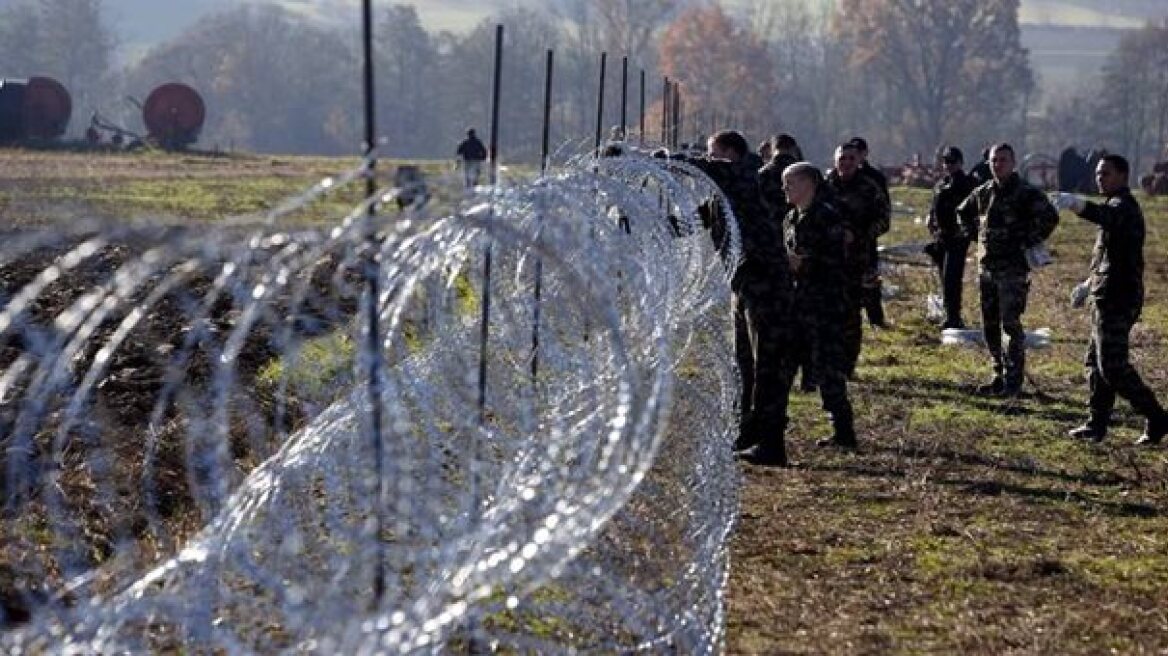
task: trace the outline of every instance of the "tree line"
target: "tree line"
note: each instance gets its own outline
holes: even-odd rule
[[[808,154],[827,153],[838,141],[859,133],[869,138],[875,159],[889,165],[919,153],[928,161],[939,144],[952,142],[974,150],[1004,138],[1026,149],[1056,150],[1069,143],[1130,153],[1137,165],[1151,163],[1168,138],[1168,22],[1130,33],[1093,82],[1056,97],[1047,108],[1038,107],[1035,76],[1020,40],[1017,0],[951,0],[940,4],[913,0],[839,0],[827,4],[788,0],[753,0],[731,12],[719,3],[686,0],[550,0],[535,7],[502,9],[464,33],[427,31],[412,4],[375,5],[379,128],[391,157],[448,158],[466,127],[487,127],[495,23],[506,28],[500,149],[506,161],[534,161],[539,149],[545,52],[553,48],[556,60],[552,142],[588,143],[595,128],[600,52],[608,52],[605,125],[619,124],[620,60],[627,56],[630,70],[627,119],[635,138],[639,124],[640,70],[646,71],[647,133],[659,138],[663,76],[680,81],[684,107],[682,140],[699,140],[714,128],[735,127],[756,141],[781,130],[797,135]],[[201,146],[269,152],[337,154],[358,152],[361,136],[359,35],[355,28],[312,21],[274,4],[244,4],[208,16],[129,64],[117,66],[118,40],[102,0],[15,0],[0,10],[0,74],[11,76],[48,75],[62,81],[74,95],[73,135],[82,132],[93,110],[133,127],[138,115],[126,96],[141,98],[158,83],[181,80],[199,90],[209,109]]]

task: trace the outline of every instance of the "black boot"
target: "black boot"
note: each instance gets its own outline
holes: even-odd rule
[[[753,465],[773,467],[788,467],[789,463],[783,438],[779,437],[778,439],[763,442],[743,451],[736,452],[736,456],[743,461]]]
[[[1137,439],[1136,444],[1142,446],[1152,446],[1160,444],[1166,434],[1168,434],[1168,414],[1162,411],[1159,415],[1148,419],[1144,433]]]
[[[1090,418],[1083,424],[1068,431],[1068,436],[1075,439],[1098,443],[1105,439],[1107,432],[1107,423],[1098,421],[1094,418]]]
[[[849,450],[855,450],[858,445],[853,420],[853,414],[850,406],[831,411],[831,421],[833,429],[833,435],[829,438],[825,438],[817,441],[816,446],[829,446]]]
[[[979,395],[988,396],[1000,396],[1005,392],[1006,384],[1004,377],[999,373],[995,373],[991,380],[984,384],[978,386],[976,391]]]

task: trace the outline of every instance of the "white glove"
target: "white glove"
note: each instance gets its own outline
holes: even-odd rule
[[[1088,279],[1077,285],[1072,291],[1070,298],[1072,308],[1080,308],[1084,306],[1089,295],[1090,291],[1090,280]]]
[[[1076,194],[1062,192],[1055,194],[1054,203],[1055,207],[1061,210],[1069,210],[1075,213],[1079,213],[1085,208],[1086,200],[1083,196]]]

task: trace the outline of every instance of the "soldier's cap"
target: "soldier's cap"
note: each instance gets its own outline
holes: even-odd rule
[[[857,136],[852,138],[847,142],[855,147],[860,150],[866,152],[869,150],[868,145],[865,139]]]
[[[940,151],[940,159],[947,163],[952,163],[963,162],[963,154],[961,150],[954,146],[947,146]]]

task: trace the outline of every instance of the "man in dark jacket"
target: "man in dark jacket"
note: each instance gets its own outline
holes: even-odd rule
[[[876,264],[873,258],[877,237],[888,231],[890,223],[890,207],[888,199],[877,183],[859,173],[860,157],[858,149],[851,142],[840,145],[835,152],[835,168],[828,173],[826,183],[833,196],[833,203],[844,219],[848,240],[845,267],[848,283],[848,299],[850,303],[843,328],[844,332],[847,376],[853,375],[862,348],[862,327],[863,295],[874,274]]]
[[[1089,416],[1085,424],[1069,431],[1072,437],[1099,442],[1105,438],[1117,395],[1127,400],[1135,410],[1146,417],[1146,430],[1136,443],[1148,445],[1159,444],[1168,430],[1168,414],[1131,364],[1129,358],[1129,334],[1141,313],[1144,297],[1143,272],[1144,268],[1143,249],[1146,228],[1142,210],[1129,189],[1130,166],[1124,157],[1108,154],[1100,159],[1095,174],[1097,186],[1106,199],[1103,203],[1088,202],[1073,194],[1060,194],[1055,203],[1099,227],[1090,267],[1089,289],[1093,307],[1093,325],[1085,361],[1089,387]]]
[[[945,313],[943,329],[965,327],[962,317],[962,292],[965,263],[970,241],[963,233],[956,211],[958,205],[968,196],[975,186],[973,179],[963,171],[963,155],[959,148],[948,146],[941,151],[940,162],[945,174],[934,186],[931,205],[927,221],[927,226],[934,240],[926,250],[937,266],[942,280],[942,294]]]
[[[481,140],[477,137],[475,129],[467,129],[466,138],[457,146],[456,155],[460,159],[464,175],[464,183],[467,188],[477,186],[481,175],[483,162],[488,158],[487,149]]]
[[[760,197],[757,158],[751,157],[746,139],[736,131],[722,131],[709,138],[706,157],[680,157],[708,175],[720,189],[730,207],[722,207],[720,199],[705,207],[702,214],[722,258],[728,258],[728,209],[737,221],[742,245],[741,261],[726,263],[734,271],[731,283],[735,337],[735,350],[741,376],[740,429],[735,449],[744,452],[745,459],[758,465],[786,466],[785,436],[790,379],[785,372],[791,293],[791,277],[780,224],[769,219]]]
[[[1025,375],[1025,333],[1021,318],[1027,303],[1030,267],[1026,251],[1039,245],[1051,235],[1058,222],[1058,212],[1042,192],[1022,179],[1015,171],[1015,156],[1011,145],[999,143],[989,151],[993,179],[977,187],[957,208],[965,236],[978,242],[979,268],[979,291],[984,337],[993,361],[994,375],[990,382],[980,387],[979,391],[986,394],[1016,396],[1020,393]],[[1003,353],[1002,332],[1008,336],[1008,345]]]

